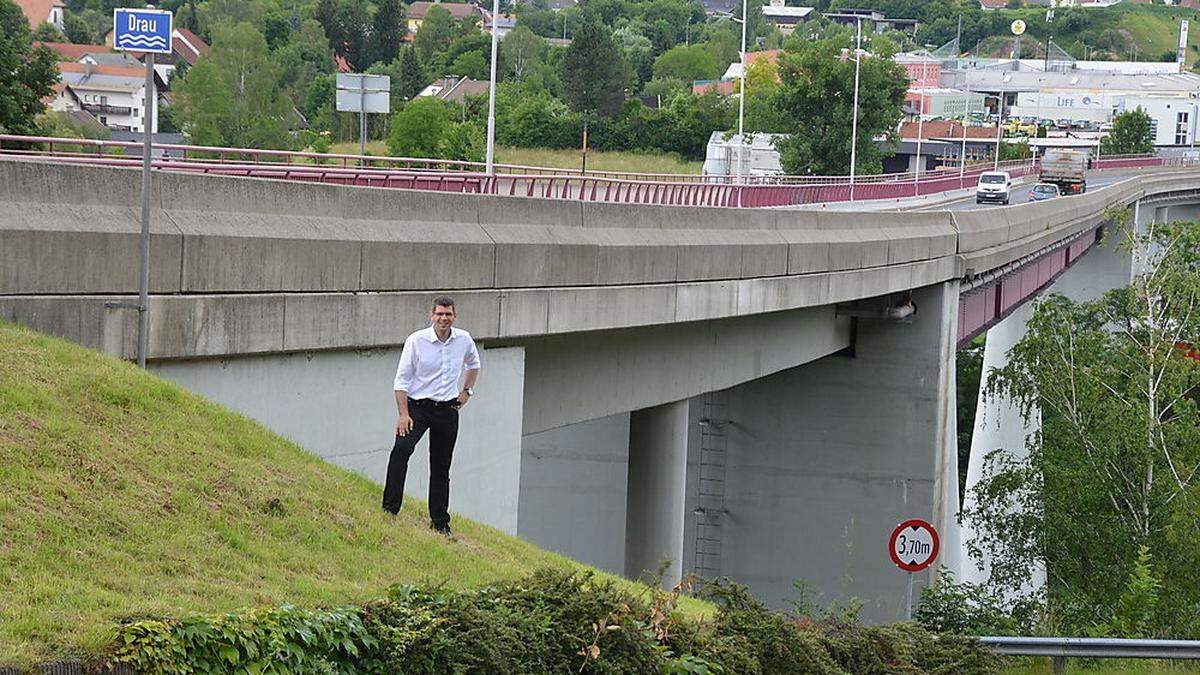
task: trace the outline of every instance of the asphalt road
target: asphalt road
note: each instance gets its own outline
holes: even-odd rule
[[[1003,205],[987,203],[977,205],[973,196],[964,199],[935,207],[927,210],[975,210],[993,208],[1001,208]],[[1087,188],[1089,192],[1112,184],[1128,178],[1130,174],[1114,173],[1104,173],[1099,175],[1090,175],[1087,179]],[[1011,192],[1010,204],[1018,204],[1027,202],[1032,188],[1036,183],[1030,182],[1014,187]]]

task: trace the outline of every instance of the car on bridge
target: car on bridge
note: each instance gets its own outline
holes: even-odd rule
[[[1012,181],[1010,175],[1003,171],[987,171],[980,174],[976,190],[976,203],[991,202],[1001,203],[1005,205],[1009,204]]]
[[[1029,197],[1028,201],[1033,202],[1042,201],[1059,197],[1062,193],[1057,185],[1050,183],[1039,183],[1032,188]]]

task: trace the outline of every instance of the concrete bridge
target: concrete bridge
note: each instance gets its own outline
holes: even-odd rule
[[[802,578],[827,601],[858,596],[868,618],[892,619],[902,610],[905,578],[887,559],[886,534],[909,516],[930,519],[944,532],[943,564],[958,568],[954,351],[980,331],[1003,325],[1011,338],[1024,326],[1006,318],[1051,283],[1086,296],[1129,281],[1129,262],[1096,242],[1113,209],[1134,206],[1140,221],[1193,216],[1200,180],[1198,170],[1156,168],[1077,197],[983,211],[852,213],[607,204],[350,187],[165,172],[155,174],[152,247],[150,360],[154,371],[249,415],[331,461],[381,481],[396,419],[390,388],[402,338],[422,323],[433,293],[448,291],[457,299],[461,322],[483,345],[484,373],[464,422],[454,466],[451,509],[604,569],[636,576],[668,559],[667,581],[689,572],[733,577],[774,605],[795,596],[792,581]],[[3,160],[0,168],[0,316],[127,358],[135,353],[136,317],[107,303],[136,299],[139,175],[130,169]],[[423,493],[424,467],[410,471],[410,492]]]

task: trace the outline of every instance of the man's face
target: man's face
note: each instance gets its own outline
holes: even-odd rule
[[[448,330],[454,323],[456,316],[454,307],[436,306],[431,310],[431,321],[436,329],[443,330]]]

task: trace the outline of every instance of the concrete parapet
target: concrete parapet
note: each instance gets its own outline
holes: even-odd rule
[[[5,204],[0,214],[0,294],[124,293],[138,291],[139,259],[140,216],[136,208],[87,205],[21,202]],[[151,218],[151,288],[156,292],[178,292],[180,285],[181,235],[162,211],[153,211]]]
[[[577,203],[512,197],[383,189],[161,172],[155,178],[156,233],[173,238],[156,244],[154,289],[161,293],[369,292],[595,286],[746,279],[882,266],[950,255],[954,226],[946,214],[895,214],[883,225],[878,216],[716,208]],[[136,292],[136,170],[11,161],[0,161],[0,192],[0,200],[15,205],[0,222],[0,238],[28,253],[26,265],[6,265],[0,292],[125,293]],[[88,274],[63,275],[65,256],[85,261]],[[66,235],[77,250],[46,243]],[[54,181],[69,183],[56,192]]]
[[[123,358],[135,358],[137,346],[137,313],[131,310],[106,307],[109,302],[137,303],[137,296],[0,296],[0,320],[22,324],[34,330],[70,340],[90,348]]]

